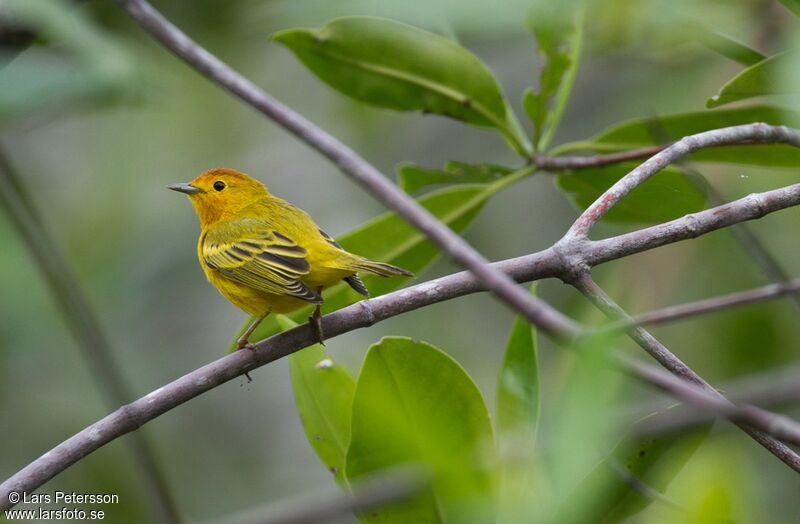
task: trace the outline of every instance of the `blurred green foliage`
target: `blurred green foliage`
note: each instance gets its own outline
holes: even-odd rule
[[[254,80],[353,146],[387,174],[397,165],[401,186],[493,260],[545,248],[564,231],[581,207],[631,166],[558,174],[558,186],[522,168],[529,138],[542,153],[605,152],[647,146],[711,128],[757,121],[798,126],[796,87],[796,1],[628,0],[463,2],[363,0],[239,0],[232,2],[154,2],[179,26]],[[512,315],[488,296],[476,296],[413,312],[293,355],[254,374],[255,381],[220,388],[147,425],[183,515],[207,522],[329,484],[311,449],[344,481],[405,461],[429,463],[435,476],[431,490],[409,504],[361,517],[384,522],[405,511],[453,522],[482,521],[495,511],[502,522],[590,521],[669,522],[783,522],[796,518],[797,477],[743,435],[718,427],[650,442],[631,440],[614,420],[632,404],[654,393],[627,383],[602,358],[608,348],[626,346],[621,340],[576,354],[561,352],[517,321],[509,338]],[[219,355],[241,316],[204,283],[194,255],[195,232],[188,206],[163,190],[164,184],[186,180],[213,165],[231,165],[266,180],[272,191],[308,209],[348,250],[406,267],[425,279],[455,270],[419,233],[339,177],[334,169],[170,57],[109,5],[48,0],[6,0],[0,10],[41,35],[30,49],[0,56],[0,108],[2,140],[25,176],[26,188],[115,337],[115,350],[137,392],[143,394]],[[6,476],[103,414],[102,403],[19,238],[8,222],[0,219],[0,413],[9,423],[0,432],[0,476]],[[728,232],[719,233],[598,268],[598,279],[629,310],[638,311],[758,285],[764,278]],[[654,330],[666,344],[713,383],[792,362],[800,339],[794,309],[777,303],[757,305]],[[731,198],[793,182],[800,158],[789,146],[745,146],[699,151],[688,162],[701,162],[705,182]],[[148,522],[146,491],[134,476],[126,447],[114,442],[47,483],[42,491],[119,492],[121,504],[105,508],[114,522]],[[598,233],[611,234],[699,209],[705,198],[680,170],[668,170],[653,179],[605,221]],[[751,226],[791,275],[799,271],[796,208]],[[588,306],[564,287],[542,283],[539,295],[577,319],[598,321]],[[384,109],[428,111],[499,130],[499,134],[434,117],[418,118],[362,106],[358,100]],[[326,312],[359,299],[343,286],[326,291]],[[259,337],[305,320],[308,310],[263,323]],[[374,296],[396,289],[402,279],[365,279]],[[662,494],[642,498],[618,467]],[[311,72],[266,37],[275,31]],[[508,430],[515,420],[536,430],[536,439]],[[712,97],[733,106],[705,111],[705,101]],[[390,337],[366,350],[373,341],[392,333],[430,342]],[[314,75],[352,98],[326,90]],[[364,361],[357,383],[348,372]],[[493,430],[487,406],[497,405]]]

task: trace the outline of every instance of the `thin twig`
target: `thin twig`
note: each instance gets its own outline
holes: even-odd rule
[[[789,281],[790,276],[760,239],[755,235],[749,225],[742,223],[733,226],[728,229],[734,238],[753,261],[767,282],[776,283]],[[708,192],[710,204],[714,206],[723,205],[726,201],[713,186],[707,183],[706,190]],[[800,310],[800,295],[790,293],[789,298],[796,310]]]
[[[747,377],[725,385],[719,389],[730,400],[738,404],[749,404],[766,408],[800,402],[800,366],[795,365],[791,367]],[[672,402],[667,404],[662,401],[657,403],[651,402],[635,409],[637,422],[632,429],[632,434],[642,436],[683,431],[714,418],[713,414]]]
[[[637,326],[629,329],[628,333],[631,338],[660,364],[670,372],[684,381],[700,387],[726,404],[733,405],[701,377],[643,328]],[[594,281],[588,273],[570,283],[580,291],[599,309],[612,319],[616,320],[629,321],[630,317]],[[800,473],[800,455],[783,443],[777,440],[768,434],[745,423],[733,420],[738,426],[760,444],[796,471]],[[648,380],[653,378],[639,374],[640,378]],[[632,371],[636,371],[636,367],[629,367]]]
[[[705,383],[694,383],[640,362],[632,358],[619,356],[624,368],[647,383],[658,387],[673,396],[714,416],[722,416],[736,423],[739,427],[759,430],[762,435],[769,435],[788,443],[800,446],[800,424],[784,416],[774,414],[757,407],[748,405],[739,406],[731,402]]]
[[[260,511],[252,511],[247,515],[243,515],[222,521],[216,520],[216,524],[315,524],[349,516],[359,512],[390,504],[404,502],[426,488],[430,481],[429,476],[416,468],[412,469],[397,468],[377,474],[352,484],[350,493],[337,493],[325,496],[305,497],[294,501],[281,503]]]
[[[689,514],[688,510],[660,492],[632,473],[629,469],[613,456],[609,456],[606,460],[613,472],[644,498],[660,503],[667,507],[684,515]]]
[[[570,319],[541,300],[529,294],[504,274],[490,265],[488,260],[476,251],[461,237],[450,229],[349,147],[264,91],[196,43],[144,0],[117,0],[118,4],[147,32],[173,53],[206,77],[266,116],[328,159],[342,171],[378,200],[397,213],[437,245],[459,265],[471,271],[486,284],[486,288],[554,339],[570,340],[578,331],[578,326]]]
[[[684,137],[647,160],[618,181],[585,210],[573,225],[565,236],[566,239],[585,238],[591,229],[617,202],[651,176],[690,153],[700,149],[748,141],[759,143],[786,143],[800,148],[800,132],[783,126],[773,126],[761,123],[755,123],[712,130]]]
[[[318,337],[309,325],[305,324],[259,342],[255,351],[235,352],[195,370],[174,381],[119,409],[71,437],[31,463],[0,485],[0,509],[8,507],[7,496],[10,491],[32,491],[74,463],[95,450],[189,400],[228,381],[316,342]],[[361,328],[368,327],[388,318],[444,301],[486,290],[483,285],[472,273],[463,271],[351,305],[324,316],[322,320],[323,332],[330,338]],[[641,245],[647,239],[637,238],[633,241],[616,241],[616,237],[604,241],[571,244],[576,253],[566,251],[570,246],[553,247],[528,255],[494,263],[495,267],[520,282],[553,277],[562,277],[570,271],[570,260],[575,256],[598,263],[621,258],[642,251]],[[707,214],[675,221],[658,245],[681,241],[715,229],[705,227],[705,221],[714,222],[715,216],[713,208]],[[783,207],[771,205],[773,200],[786,201],[783,191],[773,191],[752,199],[726,205],[725,209],[745,207],[757,201],[773,212]],[[748,214],[731,211],[731,220],[748,220]],[[793,205],[800,205],[800,188],[794,193],[796,200]],[[593,251],[602,248],[602,257],[593,257]],[[652,235],[663,235],[662,230],[654,230]]]
[[[83,352],[84,358],[109,408],[113,408],[128,402],[133,396],[127,387],[120,369],[113,358],[113,351],[94,311],[56,243],[48,234],[29,196],[24,189],[19,175],[0,145],[0,205],[5,208],[14,225],[38,266],[69,327]],[[153,510],[161,522],[180,522],[178,512],[145,436],[137,433],[128,443],[139,467],[153,503]]]
[[[743,305],[800,294],[800,279],[795,279],[787,282],[772,284],[749,290],[683,304],[667,307],[657,310],[637,315],[631,317],[630,321],[621,321],[602,326],[599,330],[604,332],[609,331],[616,331],[626,329],[635,325],[651,325],[664,323],[707,314]]]
[[[550,156],[538,155],[534,157],[533,161],[534,165],[540,169],[548,171],[576,170],[601,167],[641,159],[648,158],[661,151],[668,146],[650,146],[641,148],[614,153],[581,156],[577,155],[571,156]]]

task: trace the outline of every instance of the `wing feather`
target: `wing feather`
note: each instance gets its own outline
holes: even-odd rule
[[[291,296],[311,302],[318,303],[322,300],[320,293],[310,288],[302,281],[302,277],[311,272],[306,249],[298,245],[286,235],[273,230],[227,227],[208,233],[202,245],[202,255],[208,267],[239,283],[266,293]],[[241,228],[247,232],[241,233]]]

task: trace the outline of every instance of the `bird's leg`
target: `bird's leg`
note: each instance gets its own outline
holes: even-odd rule
[[[237,350],[240,350],[246,348],[252,351],[256,350],[255,349],[255,345],[251,344],[248,339],[264,319],[266,315],[258,317],[255,320],[247,329],[237,341]],[[248,381],[248,382],[252,382],[252,379],[248,372],[245,372],[245,375]]]
[[[324,339],[324,335],[322,326],[321,321],[321,304],[317,304],[313,313],[309,320],[316,333],[319,343],[323,346],[325,346]],[[319,287],[317,291],[322,292],[322,287]]]
[[[246,348],[252,350],[256,349],[254,345],[250,343],[248,339],[264,319],[266,315],[258,317],[254,321],[241,336],[237,341],[237,349],[242,349]]]

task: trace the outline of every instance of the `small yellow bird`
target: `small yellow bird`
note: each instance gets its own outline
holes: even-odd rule
[[[200,264],[210,282],[232,303],[257,318],[238,341],[238,348],[254,348],[247,339],[270,312],[287,313],[311,303],[317,306],[311,319],[321,343],[323,338],[320,320],[320,306],[323,301],[322,290],[343,280],[359,293],[368,297],[368,289],[355,273],[361,271],[386,277],[398,275],[413,276],[410,272],[386,263],[372,261],[346,251],[334,240],[320,229],[307,213],[282,199],[271,195],[265,185],[245,174],[229,168],[216,168],[203,173],[191,182],[169,185],[169,189],[184,193],[188,196],[200,220],[201,229],[197,248]]]

